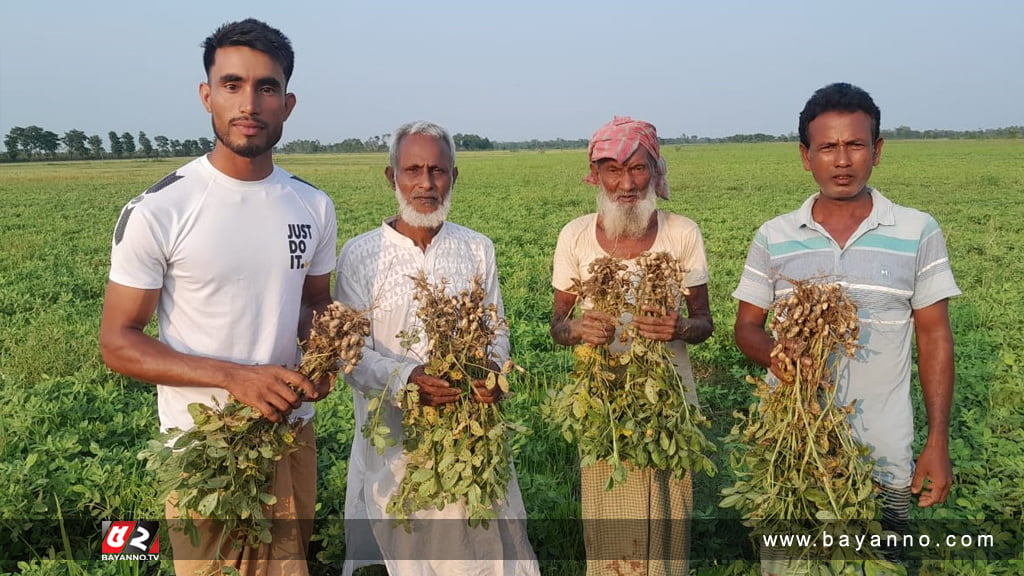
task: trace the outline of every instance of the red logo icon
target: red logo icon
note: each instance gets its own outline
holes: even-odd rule
[[[159,523],[155,521],[103,521],[103,527],[101,549],[102,554],[128,555],[151,554],[159,554]]]

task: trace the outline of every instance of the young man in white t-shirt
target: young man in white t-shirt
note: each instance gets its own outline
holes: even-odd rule
[[[271,152],[296,101],[286,88],[295,60],[289,40],[278,30],[254,19],[225,24],[203,43],[207,81],[199,85],[199,97],[211,117],[216,139],[214,150],[170,174],[124,207],[114,233],[109,281],[101,320],[100,341],[104,362],[115,372],[157,385],[161,429],[193,427],[187,407],[190,403],[222,404],[229,394],[275,421],[287,418],[311,421],[314,408],[306,401],[323,399],[331,389],[330,381],[312,382],[293,370],[299,361],[298,337],[308,330],[310,313],[331,304],[330,273],[334,266],[337,234],[334,205],[327,195],[274,165]],[[219,572],[219,566],[233,566],[244,574],[305,574],[307,545],[311,535],[315,498],[316,459],[312,425],[303,426],[300,438],[307,446],[280,461],[274,475],[277,504],[269,511],[275,521],[273,544],[257,549],[234,549],[214,522],[201,522],[201,544],[197,550],[180,531],[170,531],[176,573]],[[155,311],[159,325],[159,339],[143,333]],[[172,495],[167,510],[169,520],[179,516]]]

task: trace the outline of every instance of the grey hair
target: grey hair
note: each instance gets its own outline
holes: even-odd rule
[[[393,132],[389,147],[390,165],[394,170],[398,170],[398,153],[401,142],[406,136],[413,134],[422,134],[430,136],[441,142],[445,143],[450,154],[451,166],[455,167],[455,144],[452,136],[445,128],[437,124],[427,121],[417,121],[404,124]]]

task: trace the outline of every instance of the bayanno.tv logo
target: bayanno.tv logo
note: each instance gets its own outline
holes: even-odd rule
[[[102,527],[101,560],[159,560],[159,523],[155,521],[102,521]]]

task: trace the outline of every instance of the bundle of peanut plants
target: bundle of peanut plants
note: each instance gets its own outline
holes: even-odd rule
[[[427,338],[428,350],[424,363],[427,374],[446,381],[462,393],[456,402],[433,407],[421,404],[416,384],[407,384],[403,391],[402,448],[409,458],[405,474],[385,510],[409,529],[408,518],[417,511],[433,509],[443,510],[446,505],[465,502],[469,526],[485,526],[497,516],[497,506],[504,501],[511,472],[513,454],[507,433],[525,431],[522,427],[504,419],[500,402],[482,403],[474,398],[473,381],[483,381],[489,390],[499,387],[503,395],[509,392],[508,372],[517,368],[510,359],[497,367],[494,349],[499,332],[506,326],[494,303],[485,304],[486,293],[479,277],[474,277],[470,289],[449,295],[445,281],[432,285],[421,271],[414,279],[419,326],[402,334],[404,346],[408,349],[422,337]],[[377,396],[369,402],[370,417],[363,432],[381,454],[393,441],[388,440],[390,431],[383,422],[383,404]]]
[[[271,487],[275,463],[302,446],[297,437],[301,423],[284,421],[273,422],[263,417],[258,410],[230,396],[223,406],[212,406],[199,403],[189,404],[188,409],[195,426],[185,432],[173,427],[158,439],[152,440],[138,458],[147,460],[147,469],[156,472],[162,497],[175,495],[182,521],[174,526],[186,533],[195,547],[199,545],[199,535],[192,516],[215,519],[224,525],[224,534],[240,546],[255,547],[271,541],[271,521],[264,515],[264,507],[276,504],[276,496],[266,491]],[[365,336],[369,334],[369,323],[364,314],[348,309],[339,302],[334,302],[321,313],[315,316],[298,371],[314,383],[325,376],[336,376],[339,371],[349,372],[360,360]]]
[[[777,341],[770,358],[782,360],[781,380],[772,388],[763,380],[748,376],[747,381],[755,386],[755,401],[733,429],[727,441],[737,448],[731,454],[731,466],[738,480],[722,491],[721,507],[738,509],[753,535],[805,533],[819,538],[823,530],[859,534],[880,533],[868,450],[854,439],[847,416],[854,413],[854,404],[836,405],[836,377],[842,357],[852,357],[858,348],[859,328],[857,309],[841,285],[817,279],[789,280],[793,287],[792,293],[774,303],[769,327]],[[842,567],[841,550],[827,550],[818,545],[798,551],[802,557],[810,557],[810,550],[819,550],[818,559],[835,556],[833,567]]]
[[[617,259],[606,257],[595,260],[588,267],[590,277],[585,281],[576,280],[573,290],[581,301],[588,301],[593,309],[620,318],[623,327],[612,345],[578,345],[574,351],[575,364],[571,383],[558,391],[551,391],[545,409],[552,421],[560,423],[564,439],[578,444],[582,467],[604,460],[613,468],[606,489],[626,480],[629,467],[671,470],[677,478],[691,471],[714,475],[717,469],[709,457],[716,449],[701,430],[711,426],[699,407],[687,401],[685,384],[673,364],[673,353],[664,342],[643,337],[631,321],[633,316],[646,315],[662,316],[679,308],[688,291],[684,282],[687,271],[680,261],[665,252],[645,253],[636,258],[635,269]]]

